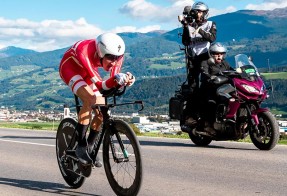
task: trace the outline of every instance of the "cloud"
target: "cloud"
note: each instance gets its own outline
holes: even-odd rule
[[[136,20],[148,21],[152,21],[162,23],[168,23],[174,25],[172,26],[176,26],[178,25],[177,16],[181,14],[183,10],[184,7],[189,5],[190,7],[194,2],[195,1],[185,0],[169,0],[172,2],[170,6],[165,7],[153,4],[150,2],[146,0],[131,0],[122,6],[119,10],[122,14],[127,15],[132,18]],[[236,7],[230,6],[224,9],[218,9],[210,8],[209,15],[209,16],[213,16],[232,12],[237,11]]]
[[[26,19],[22,19],[11,20],[0,17],[0,48],[9,46],[13,46],[40,51],[48,51],[62,48],[67,47],[71,45],[75,42],[82,39],[89,39],[93,38],[106,31],[99,28],[94,25],[88,23],[84,18],[80,18],[74,21],[70,20],[63,21],[57,20],[44,20],[40,22],[36,22],[30,21]],[[117,27],[111,31],[116,33],[123,32],[147,32],[160,29],[160,25],[153,25],[140,28],[129,26]]]
[[[287,7],[287,1],[285,0],[263,0],[265,1],[261,4],[248,4],[245,8],[245,9],[254,10],[272,10],[278,8],[282,8]]]
[[[117,33],[126,32],[137,32],[146,33],[152,31],[161,30],[161,26],[159,25],[149,25],[151,26],[146,26],[141,28],[137,28],[133,26],[125,26],[117,27],[110,31],[113,32]]]
[[[35,50],[40,51],[44,51],[62,48],[71,45],[75,41],[80,40],[78,39],[92,38],[98,35],[103,32],[101,29],[93,25],[87,23],[85,19],[81,18],[75,21],[69,21],[46,20],[39,22],[35,22],[24,19],[8,20],[10,19],[0,18],[0,46],[14,46],[26,48]]]
[[[237,11],[237,7],[236,9],[234,6],[230,6],[224,9],[216,9],[210,8],[209,14],[209,18],[210,17],[223,14],[228,13],[234,12]]]
[[[177,22],[177,16],[182,13],[184,6],[191,5],[192,5],[194,1],[186,0],[181,0],[173,1],[173,3],[169,6],[165,7],[153,4],[145,0],[131,0],[122,6],[119,10],[122,14],[127,15],[135,20],[152,21],[163,23],[169,23],[173,21]]]

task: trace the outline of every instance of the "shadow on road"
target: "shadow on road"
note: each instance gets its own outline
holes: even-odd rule
[[[0,176],[0,185],[3,185],[12,186],[29,190],[32,190],[37,191],[50,193],[63,195],[76,196],[81,195],[98,196],[94,194],[80,192],[78,191],[73,191],[75,190],[71,188],[62,184],[55,183],[49,182],[43,182],[28,180],[24,180],[5,178],[1,178]],[[34,195],[33,193],[30,194]]]
[[[173,146],[177,147],[175,146],[180,147],[195,147],[197,146],[192,143],[188,144],[176,142],[170,142],[154,141],[144,141],[143,140],[139,141],[140,143],[140,145],[146,146],[144,145],[151,146]]]
[[[140,145],[145,146],[161,146],[178,147],[188,147],[195,148],[193,147],[200,148],[209,148],[222,149],[226,149],[243,150],[247,150],[251,151],[256,150],[256,151],[259,149],[253,148],[244,148],[236,146],[236,143],[234,143],[235,147],[227,146],[229,147],[223,146],[213,145],[211,144],[207,146],[198,146],[191,142],[190,143],[190,144],[178,142],[172,142],[154,141],[140,140]]]

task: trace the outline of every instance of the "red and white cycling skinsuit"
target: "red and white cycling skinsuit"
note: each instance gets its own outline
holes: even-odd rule
[[[66,51],[61,61],[59,69],[60,75],[62,79],[72,90],[76,94],[77,91],[81,86],[88,85],[92,88],[95,93],[95,95],[100,96],[99,90],[107,90],[117,85],[117,83],[114,79],[114,75],[120,72],[121,67],[123,62],[123,56],[118,60],[116,65],[111,68],[110,73],[110,78],[104,81],[102,79],[98,72],[98,68],[102,66],[99,57],[95,55],[96,51],[96,41],[91,39],[92,40],[85,40],[79,41],[72,46],[71,48]]]

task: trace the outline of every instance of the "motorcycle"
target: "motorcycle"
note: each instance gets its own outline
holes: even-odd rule
[[[188,125],[188,129],[183,129],[183,131],[188,132],[189,136],[193,143],[199,146],[207,146],[214,140],[220,141],[229,140],[238,140],[246,138],[249,134],[251,140],[256,147],[261,150],[270,150],[275,147],[278,142],[280,136],[278,123],[268,108],[262,108],[261,105],[268,97],[268,90],[265,86],[263,81],[256,67],[247,55],[243,54],[235,55],[236,70],[232,71],[225,71],[215,78],[214,83],[217,87],[216,94],[217,99],[213,102],[209,103],[211,108],[215,105],[215,114],[214,122],[208,124],[204,118],[204,114],[198,113],[199,117],[193,125]],[[183,112],[186,106],[186,101],[192,96],[192,92],[184,82],[180,89],[170,100],[169,106],[171,119],[175,119],[182,120],[183,116]]]

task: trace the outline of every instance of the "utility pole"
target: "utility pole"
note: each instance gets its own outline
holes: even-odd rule
[[[267,60],[267,64],[269,69],[269,73],[271,73],[270,63],[269,62],[269,57]]]

